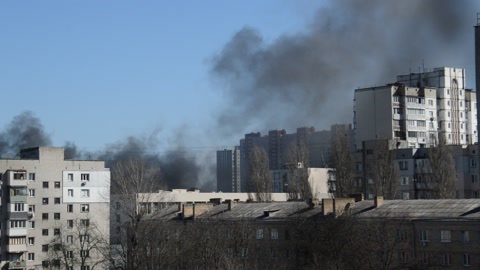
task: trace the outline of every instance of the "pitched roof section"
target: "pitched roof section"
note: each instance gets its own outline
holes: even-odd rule
[[[480,199],[445,199],[443,200],[389,200],[384,201],[383,205],[377,208],[373,207],[373,201],[364,201],[356,203],[352,210],[355,215],[361,218],[378,218],[382,217],[420,219],[439,218],[463,218],[467,219],[476,218],[474,219],[480,218]]]

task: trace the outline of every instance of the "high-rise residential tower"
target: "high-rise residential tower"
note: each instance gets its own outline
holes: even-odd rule
[[[431,71],[398,76],[396,83],[381,86],[365,88],[355,90],[354,107],[354,123],[355,147],[361,150],[363,141],[382,139],[406,141],[409,148],[428,147],[438,142],[440,136],[445,139],[447,144],[460,145],[474,144],[478,141],[476,112],[476,94],[473,90],[465,88],[465,69],[442,67]]]
[[[238,146],[234,147],[236,148],[230,150],[226,149],[217,151],[217,191],[222,192],[241,192],[240,166],[240,151]]]

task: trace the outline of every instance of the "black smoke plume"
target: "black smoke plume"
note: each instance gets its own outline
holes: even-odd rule
[[[30,111],[26,111],[14,117],[8,125],[6,126],[4,131],[0,133],[0,157],[17,157],[21,149],[22,149],[40,146],[47,146],[51,145],[51,140],[49,134],[46,133],[40,120]]]
[[[335,123],[352,123],[353,89],[394,82],[397,75],[423,70],[423,61],[426,68],[446,66],[466,68],[468,73],[473,74],[473,26],[476,22],[476,12],[480,10],[480,5],[474,1],[429,0],[420,1],[350,0],[331,0],[324,8],[320,8],[303,32],[283,35],[271,43],[264,42],[260,32],[247,26],[235,33],[231,39],[213,59],[211,73],[224,90],[228,99],[224,110],[220,111],[217,120],[217,130],[228,136],[241,137],[245,132],[281,128],[291,129],[302,126],[314,126],[318,128],[326,128]]]

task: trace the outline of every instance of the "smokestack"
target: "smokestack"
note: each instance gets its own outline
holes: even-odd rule
[[[475,31],[475,77],[476,87],[475,92],[476,90],[477,111],[478,113],[480,106],[479,107],[480,97],[479,93],[480,85],[480,13],[477,13],[477,23],[474,27]],[[477,123],[479,123],[480,125],[480,114],[477,114]],[[479,132],[477,127],[477,129],[476,133],[478,137]],[[480,163],[480,155],[478,155],[479,161]],[[480,174],[480,170],[478,173]]]

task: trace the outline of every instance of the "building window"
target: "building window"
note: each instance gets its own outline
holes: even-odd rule
[[[54,228],[54,235],[60,235],[60,229],[58,228]]]
[[[74,192],[73,189],[68,189],[67,191],[68,197],[73,197],[74,196]]]
[[[73,251],[67,251],[66,257],[71,259],[72,257],[73,259]]]
[[[42,245],[42,252],[48,252],[48,245]]]
[[[402,177],[401,180],[401,185],[408,185],[409,183],[409,178],[407,177]]]
[[[55,198],[54,199],[54,204],[60,204],[61,203],[61,199],[57,197]]]
[[[451,231],[449,230],[441,230],[441,242],[446,243],[452,242],[451,241]]]
[[[407,232],[404,230],[397,230],[397,241],[406,241],[407,239]]]
[[[81,270],[90,270],[90,266],[86,265],[88,266],[81,266]]]
[[[444,252],[446,253],[442,253],[441,264],[442,265],[446,265],[446,266],[451,264],[451,255],[452,254]]]
[[[35,173],[29,173],[29,180],[34,181],[35,179]]]
[[[28,244],[30,245],[34,245],[35,242],[35,238],[33,237],[29,237],[28,240]]]
[[[407,257],[407,252],[405,251],[400,251],[399,254],[399,262],[402,263],[406,263],[408,258]]]
[[[89,250],[81,250],[80,252],[80,256],[84,258],[87,257],[89,257]]]
[[[45,188],[49,188],[49,183],[45,181],[42,183],[42,187]]]
[[[89,235],[85,234],[86,235],[80,235],[80,240],[82,243],[85,242],[89,242]]]
[[[35,189],[29,189],[29,195],[30,197],[34,197],[35,195]]]
[[[272,228],[271,231],[271,239],[278,239],[278,229]]]
[[[89,212],[89,204],[81,204],[81,212]]]
[[[14,206],[14,211],[17,212],[24,212],[25,210],[25,206],[24,208],[25,204],[23,203],[15,203]]]
[[[67,227],[69,228],[73,228],[74,221],[72,220],[67,220]]]
[[[466,253],[464,254],[463,255],[463,264],[464,266],[468,266],[472,265],[470,263],[470,255]]]
[[[67,235],[66,243],[67,242],[69,244],[73,244],[73,236],[71,235]]]
[[[69,181],[73,181],[74,180],[73,173],[69,173],[67,177],[67,178]]]
[[[73,212],[73,204],[67,204],[67,212]]]
[[[35,229],[35,221],[29,221],[28,224],[28,228],[31,229]]]
[[[35,205],[29,205],[29,207],[28,212],[33,213],[35,213]]]
[[[84,219],[80,220],[80,223],[82,227],[88,227],[89,225],[89,220],[87,219]]]
[[[42,229],[42,235],[44,236],[48,236],[49,232],[48,234],[48,229]]]
[[[81,174],[81,180],[84,181],[89,181],[89,174]]]
[[[54,213],[54,219],[56,220],[60,220],[60,213]]]
[[[256,239],[261,240],[259,239],[263,239],[263,229],[257,229],[256,234]]]
[[[31,261],[35,260],[35,254],[33,253],[28,253],[28,260]]]
[[[421,263],[424,265],[428,265],[429,263],[429,254],[426,252],[421,252]]]
[[[408,162],[406,161],[401,161],[400,160],[399,165],[400,170],[408,170]]]
[[[47,198],[42,198],[42,204],[44,205],[48,205],[49,201],[49,199]]]
[[[472,158],[471,161],[471,167],[476,167],[477,165],[477,159],[476,158]]]
[[[421,230],[420,233],[420,241],[424,242],[428,242],[429,240],[429,231],[427,230]]]
[[[26,221],[24,220],[11,220],[10,223],[10,228],[25,228],[26,226]]]
[[[60,182],[56,181],[55,183],[54,181],[54,188],[58,188],[56,189],[60,188]]]
[[[470,241],[469,238],[469,231],[462,231],[462,239],[464,243],[468,243]]]
[[[81,196],[84,197],[90,197],[90,190],[88,189],[81,189]]]
[[[393,98],[393,102],[399,102],[400,101],[400,97],[396,95],[394,95]]]

